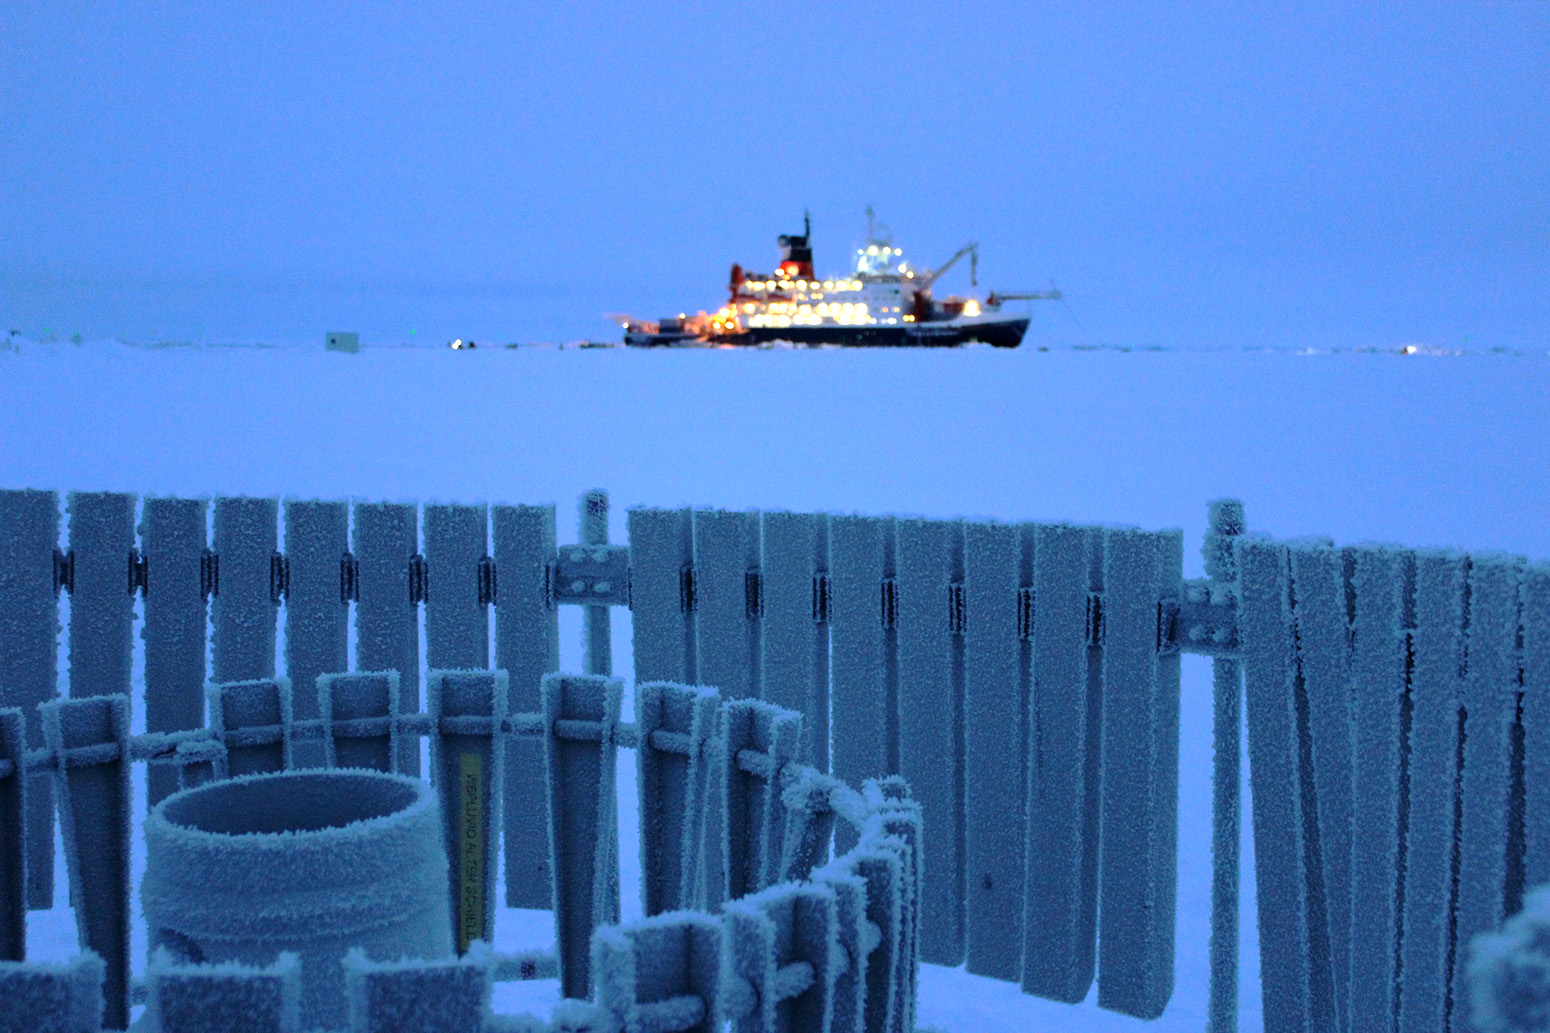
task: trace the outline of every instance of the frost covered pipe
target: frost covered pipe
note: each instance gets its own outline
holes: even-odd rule
[[[453,952],[447,888],[448,864],[441,834],[440,810],[431,787],[413,778],[360,770],[308,770],[238,777],[175,793],[152,810],[146,821],[147,866],[141,893],[152,949],[162,945],[186,961],[268,965],[283,949],[298,953],[302,966],[302,1027],[341,1027],[347,1022],[342,959],[349,948],[359,947],[372,959],[444,958]]]

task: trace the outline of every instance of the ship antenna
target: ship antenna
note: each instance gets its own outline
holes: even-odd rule
[[[810,243],[811,233],[811,227],[810,212],[808,208],[804,207],[804,236]]]

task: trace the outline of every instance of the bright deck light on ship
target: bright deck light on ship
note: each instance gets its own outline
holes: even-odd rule
[[[823,290],[832,290],[834,286],[833,281],[823,281]]]

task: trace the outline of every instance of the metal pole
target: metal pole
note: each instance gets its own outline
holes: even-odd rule
[[[585,609],[583,639],[584,671],[587,675],[612,675],[610,606],[606,605],[587,605]],[[601,489],[593,489],[582,497],[580,509],[580,543],[584,546],[606,547],[609,542],[608,517],[609,502],[607,492]]]
[[[1230,658],[1213,658],[1213,755],[1211,927],[1209,945],[1210,970],[1207,1033],[1235,1033],[1238,1029],[1238,942],[1240,862],[1240,757],[1242,674],[1240,661]],[[1213,580],[1235,585],[1238,579],[1232,539],[1245,533],[1243,506],[1239,500],[1219,500],[1209,505],[1209,528],[1203,547],[1206,574]]]

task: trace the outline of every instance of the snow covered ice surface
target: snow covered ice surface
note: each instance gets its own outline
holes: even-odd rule
[[[296,349],[142,349],[90,342],[0,350],[0,486],[178,495],[233,495],[556,504],[572,515],[577,495],[596,485],[612,493],[612,541],[625,541],[626,508],[639,504],[1071,521],[1184,529],[1186,576],[1198,576],[1207,499],[1243,498],[1250,528],[1285,537],[1326,534],[1341,543],[1380,541],[1550,557],[1550,356],[1535,354],[1429,355],[1017,350],[688,352],[366,349],[355,355]],[[1176,988],[1164,1016],[1151,1024],[1099,1010],[1094,999],[1073,1007],[1022,995],[1016,986],[927,965],[921,970],[920,1025],[950,1032],[1203,1030],[1205,1020],[1210,857],[1210,669],[1205,657],[1184,657]],[[1240,1027],[1261,1028],[1250,824],[1243,822]],[[60,872],[56,910],[29,914],[29,955],[63,959],[77,949]],[[625,920],[639,915],[633,763],[619,764]],[[547,914],[499,910],[497,949],[548,946],[553,934]],[[557,993],[554,982],[497,985],[495,1009],[547,1012]],[[580,614],[562,610],[562,668],[580,670]],[[614,613],[614,670],[630,681],[628,613]],[[134,970],[144,971],[144,924],[137,919]],[[145,847],[136,841],[132,880],[139,887]],[[562,516],[561,540],[575,541],[575,526]]]

